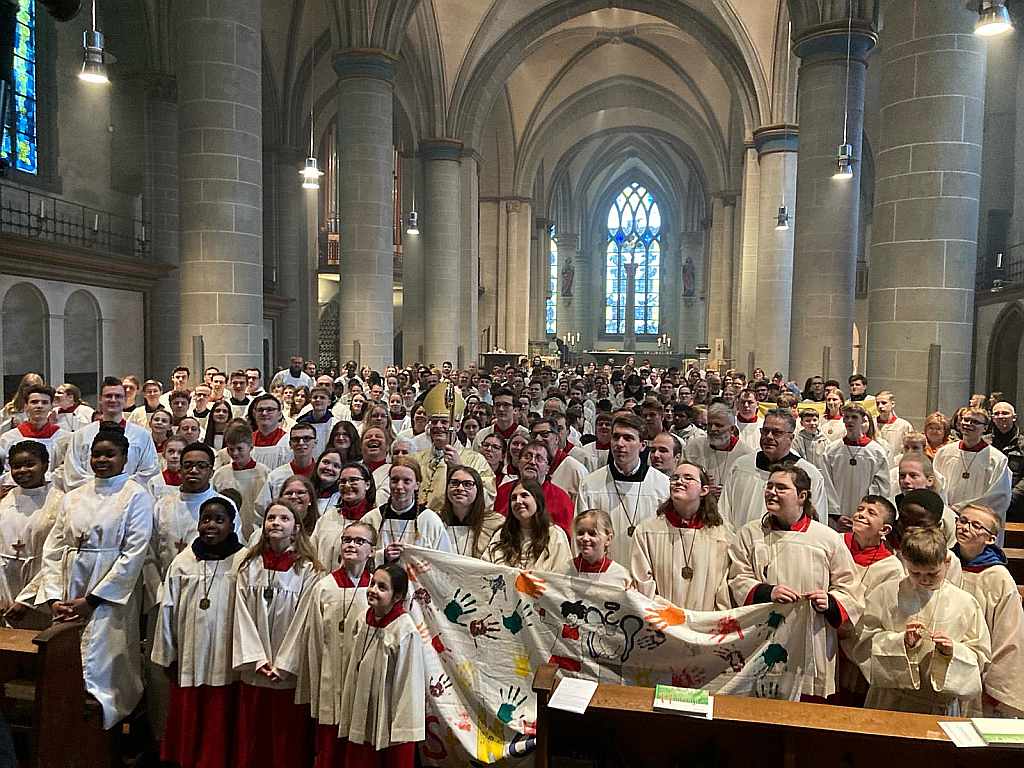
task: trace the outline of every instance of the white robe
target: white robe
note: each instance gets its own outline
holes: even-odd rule
[[[576,565],[576,559],[574,559],[565,570],[565,574],[575,578],[598,583],[612,585],[619,589],[627,589],[631,587],[633,579],[627,569],[613,560],[608,561],[608,566],[605,571],[599,572],[579,570]]]
[[[259,492],[254,503],[255,518],[254,523],[254,528],[261,528],[266,509],[274,499],[278,497],[286,481],[295,474],[291,461],[270,470],[266,480]]]
[[[346,518],[342,513],[341,508],[335,505],[326,509],[316,522],[310,537],[317,554],[317,559],[324,568],[331,570],[337,569],[341,563],[342,534],[347,526],[359,521]]]
[[[991,657],[990,637],[981,608],[971,595],[945,580],[935,592],[915,589],[909,578],[887,581],[867,596],[864,612],[857,629],[858,645],[856,657],[865,660],[861,668],[870,686],[866,702],[868,708],[952,716],[960,714],[960,702],[980,696],[982,689],[981,673]],[[948,657],[938,653],[932,640],[926,635],[915,648],[908,651],[904,642],[905,628],[911,620],[921,623],[929,630],[945,632],[954,642],[953,655]]]
[[[255,468],[236,470],[230,463],[217,469],[211,480],[211,486],[220,493],[227,489],[236,489],[242,497],[242,503],[239,512],[243,540],[248,540],[261,521],[261,516],[257,515],[255,506],[256,498],[266,482],[270,471],[265,465],[256,462]]]
[[[86,690],[98,700],[102,708],[104,728],[109,729],[133,711],[143,693],[139,629],[140,617],[140,597],[139,582],[151,536],[153,521],[153,499],[145,489],[126,473],[112,478],[93,478],[63,497],[57,519],[44,544],[43,559],[36,605],[56,600],[70,600],[93,595],[102,600],[83,629],[81,644],[82,664]]]
[[[760,520],[767,512],[764,501],[764,490],[770,474],[757,466],[756,455],[746,454],[736,461],[724,484],[718,507],[719,514],[737,530],[753,520]],[[837,504],[835,499],[836,493],[831,481],[805,459],[799,459],[795,464],[807,473],[811,482],[811,500],[820,517],[824,519]]]
[[[581,484],[575,507],[576,516],[589,509],[601,509],[607,512],[611,518],[615,534],[607,554],[621,565],[628,568],[630,561],[631,539],[629,528],[638,526],[643,520],[654,517],[657,509],[669,496],[669,485],[667,476],[649,466],[642,482],[615,481],[609,465],[598,469],[588,475]]]
[[[274,445],[266,446],[253,446],[250,454],[252,459],[272,470],[280,466],[288,464],[293,458],[287,429],[284,429],[284,434]]]
[[[937,451],[933,461],[935,470],[945,478],[947,503],[955,509],[961,509],[970,502],[990,507],[1000,518],[1005,527],[1007,511],[1011,497],[1011,476],[1006,455],[988,444],[979,452],[961,450],[960,443],[954,442],[943,446]],[[996,543],[1002,547],[1004,535],[1001,530]],[[970,478],[964,478],[962,474],[969,474]]]
[[[885,423],[880,420],[876,421],[876,439],[887,447],[891,456],[895,457],[903,454],[903,442],[906,435],[914,430],[910,422],[897,416],[891,423]]]
[[[730,524],[698,528],[677,528],[664,516],[660,515],[641,522],[633,539],[630,562],[630,571],[635,588],[649,598],[659,596],[682,608],[701,611],[728,610],[731,606],[727,584],[729,564],[728,549],[735,535]],[[683,567],[688,565],[694,571],[691,579],[685,579],[681,576]]]
[[[67,412],[63,412],[55,408],[53,412],[55,421],[65,432],[72,433],[91,422],[93,418],[94,409],[84,403],[80,403],[74,410]]]
[[[504,516],[492,510],[486,510],[479,534],[474,538],[472,529],[465,525],[445,525],[454,551],[459,554],[469,557],[482,558],[492,538],[502,526],[505,520]]]
[[[177,683],[180,687],[215,686],[229,685],[238,679],[232,664],[232,628],[236,589],[237,569],[247,553],[244,548],[224,560],[197,560],[193,548],[187,547],[173,560],[163,583],[161,603],[152,650],[152,662],[164,668],[177,664]],[[204,597],[209,600],[208,609],[200,608]]]
[[[27,423],[9,431],[0,436],[0,465],[9,473],[9,458],[10,450],[17,444],[25,441],[38,442],[46,448],[49,460],[48,467],[48,476],[57,468],[58,443],[64,440],[70,440],[72,433],[58,429],[51,436],[46,438],[25,436],[21,431],[21,426],[26,426]]]
[[[533,570],[557,573],[565,573],[567,569],[572,567],[572,556],[567,535],[558,525],[551,524],[549,531],[549,541],[544,551],[530,559],[515,563],[507,563],[503,553],[496,549],[497,544],[503,539],[501,530],[497,531],[492,538],[489,546],[483,554],[483,560],[497,564],[509,565],[524,570]]]
[[[27,605],[35,605],[37,582],[31,589],[27,589],[41,569],[45,542],[58,517],[64,494],[50,482],[37,488],[26,489],[16,485],[0,502],[0,611],[6,611],[16,599]]]
[[[62,466],[55,473],[55,479],[64,490],[69,491],[81,486],[93,477],[90,461],[92,443],[99,430],[100,422],[94,422],[74,432],[68,446]],[[124,469],[127,474],[136,476],[136,479],[144,488],[149,480],[160,473],[161,469],[155,446],[148,430],[130,422],[125,425],[125,435],[129,443],[128,458]]]
[[[847,434],[844,422],[842,418],[834,419],[830,419],[823,415],[819,422],[819,431],[831,442],[841,441]]]
[[[489,425],[481,428],[478,432],[473,441],[472,447],[475,451],[479,452],[485,438],[490,435],[495,433],[495,429],[494,425]],[[528,439],[530,438],[530,430],[520,424],[516,426],[512,436],[519,433]],[[506,443],[509,441],[506,438]]]
[[[837,506],[829,510],[829,517],[845,516],[852,517],[863,496],[870,494],[879,495],[889,499],[894,497],[890,482],[889,456],[884,446],[873,440],[864,446],[848,445],[841,439],[828,447],[824,457],[828,475],[837,493]],[[856,465],[851,465],[851,461],[856,461]]]
[[[823,473],[825,472],[824,453],[832,442],[820,432],[811,434],[800,428],[796,433],[793,440],[791,450],[805,459]]]
[[[265,663],[277,668],[279,652],[295,620],[305,618],[307,612],[302,602],[308,599],[311,586],[321,575],[307,559],[285,571],[268,570],[264,565],[261,557],[257,556],[240,567],[237,575],[235,605],[232,637],[233,641],[232,661],[234,670],[239,673],[242,682],[253,686],[280,689],[294,689],[296,681],[293,675],[285,675],[278,682],[256,672]]]
[[[584,465],[588,473],[592,472],[608,463],[609,449],[605,448],[599,449],[596,442],[591,442],[586,445],[574,447],[570,453],[571,456]]]
[[[579,493],[579,488],[583,480],[589,473],[585,466],[571,455],[567,455],[559,464],[557,468],[550,472],[549,478],[552,483],[566,492],[574,504]]]
[[[699,434],[686,443],[682,455],[685,462],[694,464],[704,469],[708,474],[712,484],[724,486],[735,463],[743,456],[753,454],[754,450],[744,443],[739,441],[731,450],[718,450],[711,447],[706,434]]]
[[[761,429],[763,426],[763,419],[758,418],[753,422],[746,422],[742,421],[737,418],[736,425],[740,441],[752,451],[757,452],[760,448]]]
[[[375,555],[378,562],[383,561],[383,550],[392,542],[402,542],[406,544],[447,552],[454,551],[446,529],[439,515],[431,509],[423,507],[414,520],[409,520],[390,518],[384,521],[380,508],[374,508],[359,521],[365,523],[376,530],[378,535],[378,543]]]
[[[852,557],[841,536],[826,525],[811,520],[806,531],[774,530],[756,519],[740,529],[730,549],[730,564],[729,587],[734,604],[745,605],[754,589],[764,584],[773,586],[784,585],[801,594],[823,588],[842,607],[851,623],[858,621],[863,604],[863,600]],[[808,676],[802,694],[826,697],[835,692],[836,666],[838,651],[837,629],[830,625],[822,614],[812,610],[808,655],[801,663]]]
[[[147,568],[147,589],[152,597],[156,596],[156,588],[166,575],[171,564],[178,554],[189,547],[198,535],[199,509],[204,502],[213,498],[222,498],[212,486],[205,491],[198,493],[184,493],[178,487],[159,498],[154,505],[154,521],[150,561],[155,565],[155,572]],[[234,520],[236,534],[241,530],[237,515]]]
[[[370,745],[379,751],[393,744],[423,741],[425,737],[425,666],[422,639],[411,617],[405,612],[383,627],[373,627],[366,623],[362,624],[353,644],[353,655],[344,680],[339,723],[339,737],[357,743]]]

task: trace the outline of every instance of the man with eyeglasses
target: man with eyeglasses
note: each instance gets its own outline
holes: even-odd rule
[[[508,517],[511,492],[520,479],[534,479],[542,488],[547,511],[553,523],[558,525],[570,536],[574,514],[573,502],[568,494],[554,483],[549,476],[549,448],[543,439],[537,438],[523,447],[519,459],[519,477],[509,479],[499,487],[494,506],[494,510]]]
[[[999,401],[992,408],[990,442],[993,447],[999,450],[1007,457],[1008,465],[1011,474],[1012,496],[1006,519],[1010,522],[1024,522],[1024,437],[1018,427],[1014,406],[1007,401]]]
[[[262,373],[259,368],[252,367],[245,369],[246,385],[246,392],[251,399],[265,393],[262,383]]]
[[[298,422],[291,429],[288,436],[292,457],[290,461],[271,470],[263,487],[256,499],[255,506],[256,515],[261,520],[266,509],[272,500],[278,497],[285,482],[294,474],[310,478],[315,468],[317,432],[313,425],[308,423]]]
[[[252,458],[272,470],[289,462],[292,458],[289,436],[281,426],[282,412],[280,403],[273,395],[265,394],[254,399],[249,408],[250,421],[255,423],[253,438]]]
[[[752,520],[762,518],[767,512],[764,497],[765,487],[769,478],[769,467],[778,464],[791,463],[801,468],[811,480],[811,497],[816,511],[824,520],[836,503],[836,492],[830,481],[812,464],[792,451],[792,446],[796,425],[790,410],[777,408],[767,412],[762,425],[759,449],[756,454],[746,454],[737,459],[725,481],[719,504],[719,514],[737,530]]]
[[[525,437],[529,438],[529,430],[517,422],[514,406],[515,396],[510,388],[501,387],[492,391],[492,400],[494,412],[494,424],[480,429],[474,439],[473,444],[474,450],[479,451],[484,438],[492,434],[496,434],[507,442],[515,434],[521,434]]]
[[[1011,474],[1006,456],[1000,451],[987,443],[983,436],[989,421],[987,412],[981,408],[969,408],[963,412],[960,421],[961,441],[945,444],[936,452],[933,462],[935,471],[946,479],[947,504],[958,513],[969,504],[977,504],[990,508],[1000,516],[1001,528],[1004,528],[1011,499]],[[1001,529],[997,542],[1002,547],[1003,533]]]
[[[536,420],[531,427],[531,439],[540,441],[547,447],[550,481],[567,493],[574,503],[578,495],[581,482],[588,473],[586,467],[579,461],[571,456],[562,443],[562,435],[565,428],[565,415]]]

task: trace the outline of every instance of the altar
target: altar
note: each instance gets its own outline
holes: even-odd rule
[[[587,350],[576,353],[569,355],[573,365],[580,364],[586,365],[593,363],[599,367],[609,364],[616,368],[624,365],[631,356],[637,369],[647,363],[652,367],[664,368],[675,367],[682,368],[691,363],[696,364],[698,359],[696,354],[658,350],[621,351],[617,350]]]

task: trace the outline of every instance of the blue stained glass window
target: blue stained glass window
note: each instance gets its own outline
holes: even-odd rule
[[[558,282],[557,247],[555,240],[555,226],[550,227],[549,274],[547,296],[545,306],[545,328],[548,335],[556,334],[557,327],[556,318]]]
[[[653,335],[659,333],[661,229],[660,209],[653,195],[635,181],[625,188],[611,205],[608,215],[608,239],[606,253],[605,333],[620,334],[625,333],[627,297],[629,286],[626,264],[637,264],[633,285],[634,303],[634,328],[637,335]]]
[[[17,17],[13,64],[14,86],[13,112],[10,116],[3,138],[2,151],[10,165],[20,171],[32,174],[38,174],[37,139],[36,59],[36,13],[35,0],[19,0],[20,5]]]

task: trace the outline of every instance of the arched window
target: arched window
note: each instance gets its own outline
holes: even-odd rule
[[[44,298],[37,288],[25,281],[11,287],[3,298],[2,309],[2,352],[4,401],[9,400],[23,375],[28,372],[37,372],[45,378],[47,374],[48,326],[48,308]]]
[[[635,181],[623,190],[610,207],[607,218],[608,234],[606,253],[606,301],[605,332],[609,334],[625,334],[627,296],[629,289],[627,264],[636,264],[636,271],[632,287],[635,299],[634,326],[636,335],[659,333],[659,288],[660,282],[661,224],[660,209],[652,194]]]
[[[101,323],[99,307],[94,297],[85,290],[76,290],[67,300],[64,311],[64,381],[74,384],[81,389],[83,397],[91,399],[98,394],[99,374],[101,367]]]
[[[555,335],[557,330],[556,316],[557,304],[558,280],[557,253],[557,245],[555,241],[555,226],[552,225],[549,232],[550,244],[548,259],[548,285],[545,309],[545,330],[547,335]]]
[[[19,0],[15,37],[13,65],[14,103],[3,138],[2,152],[11,167],[25,173],[38,174],[37,139],[36,62],[36,0]]]

